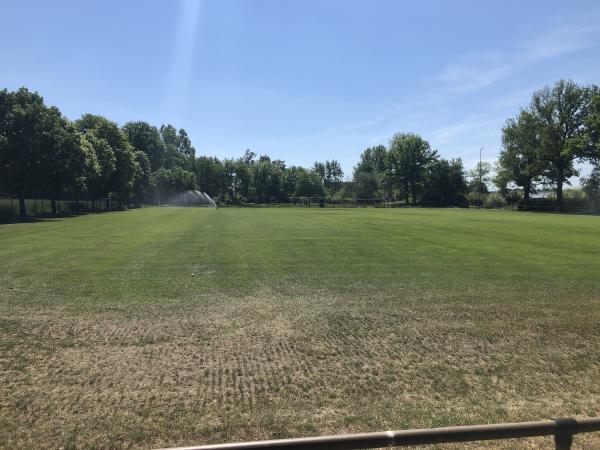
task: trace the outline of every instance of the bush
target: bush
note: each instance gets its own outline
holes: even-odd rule
[[[386,207],[397,208],[402,208],[410,206],[408,205],[403,201],[391,201],[391,202],[384,203]]]
[[[505,198],[508,203],[513,204],[521,202],[523,197],[520,191],[516,189],[512,189],[514,190],[510,190],[506,195]]]
[[[485,201],[487,194],[484,193],[480,194],[476,192],[471,191],[466,196],[468,203],[470,206],[479,207],[483,205]]]
[[[487,197],[484,202],[484,208],[502,208],[506,206],[506,200],[499,194],[494,192],[487,194]]]

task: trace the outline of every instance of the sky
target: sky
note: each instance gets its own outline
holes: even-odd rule
[[[482,146],[484,160],[493,162],[501,148],[501,129],[506,120],[528,104],[534,91],[565,77],[581,84],[600,84],[600,1],[521,1],[279,0],[105,0],[101,2],[55,0],[51,1],[3,0],[1,9],[0,44],[0,89],[25,86],[40,93],[49,105],[57,105],[70,120],[87,113],[101,114],[121,124],[142,119],[158,126],[165,122],[187,130],[199,156],[240,157],[246,149],[294,164],[310,167],[314,161],[337,159],[348,176],[365,147],[388,143],[395,132],[418,132],[445,158],[462,157],[467,169],[475,166]]]

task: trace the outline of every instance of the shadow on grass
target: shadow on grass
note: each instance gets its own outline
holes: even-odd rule
[[[68,218],[90,215],[103,214],[126,211],[133,208],[127,209],[116,209],[109,211],[101,211],[60,212],[55,214],[49,213],[44,213],[33,216],[17,216],[8,218],[0,217],[0,226],[4,225],[24,223],[30,224],[35,223],[56,222]]]

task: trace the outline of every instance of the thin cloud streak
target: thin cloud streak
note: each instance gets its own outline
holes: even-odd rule
[[[489,50],[476,54],[466,56],[463,61],[446,66],[439,75],[425,83],[429,86],[436,86],[455,94],[460,94],[488,86],[515,74],[543,61],[556,58],[592,47],[597,43],[599,26],[586,26],[583,27],[562,28],[525,41],[516,47],[513,52],[501,52],[497,50]]]

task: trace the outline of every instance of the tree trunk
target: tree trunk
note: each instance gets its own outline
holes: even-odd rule
[[[26,206],[24,197],[20,196],[19,199],[19,215],[22,217],[26,217]]]
[[[556,210],[561,212],[564,211],[563,189],[563,180],[562,171],[559,175],[559,179],[557,180],[556,195]]]
[[[52,214],[55,215],[57,214],[57,207],[56,198],[52,197],[51,202],[51,206]]]
[[[411,184],[411,188],[412,202],[413,206],[415,206],[417,205],[416,196],[416,188],[414,180]]]
[[[530,197],[531,187],[531,183],[529,182],[523,186],[524,194],[524,199],[523,197],[524,203],[527,205],[529,203]]]

